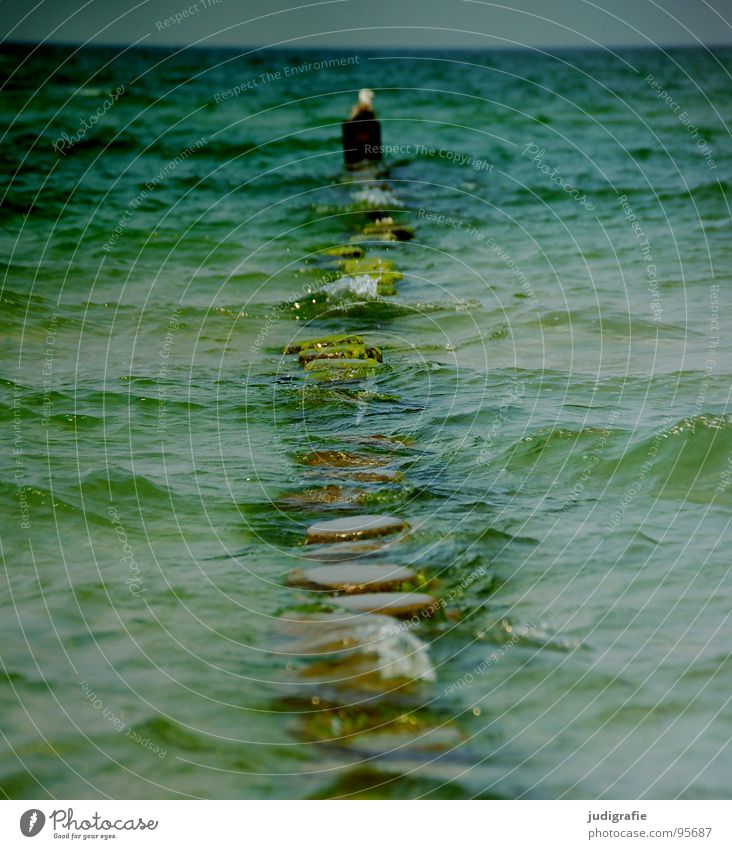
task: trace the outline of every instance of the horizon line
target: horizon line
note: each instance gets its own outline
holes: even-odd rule
[[[80,42],[55,40],[39,41],[12,38],[0,41],[0,49],[9,46],[86,48],[93,49],[123,48],[127,50],[147,49],[180,51],[181,49],[200,50],[220,49],[233,51],[240,50],[249,52],[260,51],[281,51],[300,52],[307,51],[366,50],[382,52],[397,50],[408,53],[414,53],[426,50],[438,52],[487,50],[506,52],[553,51],[563,51],[582,50],[589,51],[707,49],[732,48],[732,40],[725,42],[708,42],[692,44],[685,43],[623,44],[560,45],[542,44],[515,46],[466,46],[426,45],[415,47],[394,45],[389,47],[378,45],[336,45],[305,47],[282,47],[274,45],[242,45],[186,43],[167,44],[155,43],[139,43],[133,46],[131,42]]]

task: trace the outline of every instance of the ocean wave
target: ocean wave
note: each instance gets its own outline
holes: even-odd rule
[[[569,503],[601,495],[610,506],[617,494],[632,490],[635,495],[706,502],[714,500],[727,504],[732,500],[732,420],[727,416],[701,414],[683,418],[649,433],[647,428],[637,432],[622,427],[601,425],[583,428],[544,428],[492,452],[489,459],[490,465],[532,483],[532,489],[546,490],[547,482],[555,489],[561,502],[563,492]],[[582,489],[575,489],[579,480]]]

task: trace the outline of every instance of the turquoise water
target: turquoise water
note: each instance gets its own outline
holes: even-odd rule
[[[187,52],[15,48],[3,53],[2,311],[4,455],[2,471],[2,792],[11,797],[421,797],[717,798],[729,795],[730,515],[732,496],[731,352],[726,294],[732,277],[729,194],[732,51],[463,52],[425,55]],[[363,512],[359,505],[309,505],[284,496],[329,483],[327,473],[303,463],[312,450],[354,450],[388,462],[404,476],[394,484],[353,483],[371,511],[397,515],[413,527],[388,560],[414,564],[446,607],[439,615],[383,639],[385,651],[406,652],[409,687],[397,688],[387,674],[368,696],[352,684],[354,666],[313,666],[287,621],[337,609],[331,597],[288,586],[288,575],[305,563],[304,530],[315,520]],[[385,369],[354,384],[315,384],[281,351],[293,338],[352,331],[383,348]],[[394,297],[372,297],[367,280],[337,280],[337,263],[317,252],[350,241],[375,208],[415,228],[413,241],[370,245],[368,255],[390,259],[404,276]],[[342,173],[339,123],[364,83],[374,89],[387,155],[383,172]]]

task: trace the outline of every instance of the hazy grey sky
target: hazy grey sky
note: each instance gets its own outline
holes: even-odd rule
[[[61,0],[1,0],[3,37],[13,40],[108,44],[126,44],[140,40],[143,45],[190,45],[261,46],[286,42],[288,46],[331,47],[440,47],[591,46],[594,42],[610,45],[732,43],[732,0],[583,0],[504,0],[503,4],[471,0],[324,0],[306,4],[291,0]]]

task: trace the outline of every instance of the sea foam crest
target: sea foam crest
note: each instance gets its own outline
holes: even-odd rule
[[[377,208],[390,207],[403,207],[404,203],[391,192],[382,188],[374,187],[367,187],[353,193],[352,197],[357,203]]]
[[[378,297],[378,279],[372,276],[365,274],[359,275],[344,275],[323,288],[330,294],[335,294],[346,292],[350,293],[362,298],[368,298],[372,299]]]

